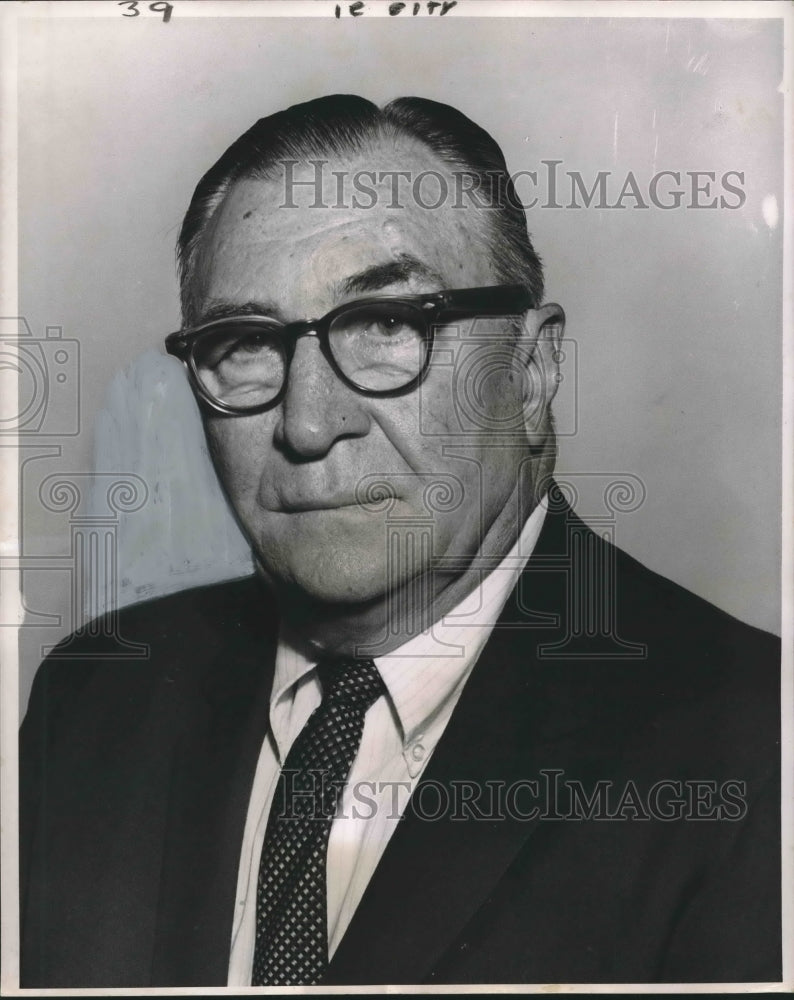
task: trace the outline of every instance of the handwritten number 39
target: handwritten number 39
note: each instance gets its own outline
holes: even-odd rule
[[[154,12],[163,14],[163,23],[169,23],[173,9],[173,5],[166,2],[155,2],[148,5],[148,10]],[[123,12],[123,16],[128,17],[137,17],[141,12],[139,9],[139,0],[119,0],[118,5],[127,7],[129,9]]]

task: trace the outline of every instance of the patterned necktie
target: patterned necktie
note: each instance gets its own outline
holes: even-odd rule
[[[291,747],[279,778],[270,811],[260,862],[257,893],[256,937],[251,985],[310,985],[318,982],[328,966],[326,863],[328,840],[339,797],[360,744],[366,711],[386,689],[373,661],[348,659],[321,662],[317,667],[324,696]]]

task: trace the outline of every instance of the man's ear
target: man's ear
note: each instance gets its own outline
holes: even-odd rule
[[[549,408],[557,390],[560,379],[559,366],[559,354],[565,326],[565,315],[562,307],[554,302],[527,312],[519,339],[519,348],[524,368],[524,421],[530,447],[541,449],[547,444],[548,433],[551,426]]]

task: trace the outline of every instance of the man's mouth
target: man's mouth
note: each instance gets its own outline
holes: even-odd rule
[[[363,511],[374,512],[381,510],[397,497],[386,498],[375,501],[369,501],[364,498],[358,499],[355,494],[345,492],[337,494],[327,495],[317,497],[303,496],[286,499],[281,497],[277,512],[286,513],[296,513],[330,511],[357,508]]]

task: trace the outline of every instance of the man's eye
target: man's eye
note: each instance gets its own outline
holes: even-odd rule
[[[393,337],[402,333],[406,332],[407,325],[403,317],[396,315],[385,315],[372,319],[368,326],[367,333],[378,336]]]
[[[228,345],[226,352],[221,360],[229,358],[233,359],[237,355],[255,355],[266,349],[271,345],[272,339],[272,335],[263,331],[257,331],[238,338]]]
[[[278,352],[277,337],[273,330],[261,328],[255,329],[222,331],[216,336],[209,338],[206,343],[197,345],[196,354],[196,361],[199,367],[213,369],[223,364],[241,365]]]

